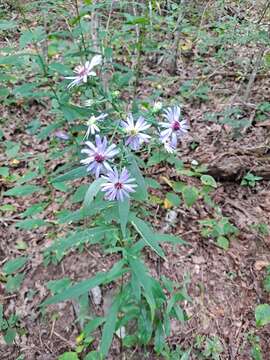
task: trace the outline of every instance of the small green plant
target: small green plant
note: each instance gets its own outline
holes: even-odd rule
[[[6,343],[8,345],[12,344],[15,338],[17,333],[17,329],[19,328],[19,316],[15,314],[11,314],[7,319],[4,316],[3,310],[3,306],[4,305],[0,304],[0,330],[3,334],[4,339]]]
[[[250,225],[250,228],[256,230],[258,234],[259,235],[265,237],[263,236],[268,236],[270,232],[269,231],[269,226],[267,224],[263,223],[255,223]]]
[[[204,335],[197,335],[195,339],[194,347],[196,352],[196,355],[198,359],[205,359],[220,360],[220,355],[221,355],[223,351],[223,347],[220,340],[217,336],[209,337],[208,337]]]
[[[262,180],[262,177],[254,175],[253,173],[249,172],[242,178],[241,185],[244,186],[255,187],[258,181]]]
[[[225,217],[221,217],[219,220],[213,219],[200,220],[199,222],[202,227],[201,232],[202,236],[208,238],[212,238],[216,241],[216,245],[225,250],[228,250],[229,246],[229,239],[233,236],[237,235],[238,233],[238,229],[234,225],[230,223],[229,219]]]
[[[220,355],[221,355],[223,351],[223,347],[218,337],[214,336],[206,339],[205,343],[205,347],[203,353],[203,355],[207,358],[213,359],[214,360],[220,360]]]
[[[261,345],[260,344],[260,338],[253,333],[255,332],[249,332],[251,333],[247,334],[247,339],[251,346],[251,356],[253,360],[263,360],[262,353]]]

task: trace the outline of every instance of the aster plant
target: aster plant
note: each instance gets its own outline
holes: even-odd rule
[[[88,354],[102,360],[107,357],[112,339],[115,333],[127,334],[122,339],[133,337],[134,345],[146,346],[154,339],[156,353],[160,353],[166,344],[165,339],[170,333],[170,319],[175,318],[183,322],[184,311],[179,307],[179,299],[189,300],[186,289],[182,291],[167,284],[151,275],[144,262],[142,253],[145,248],[151,249],[160,258],[166,258],[162,245],[163,241],[182,244],[182,240],[170,234],[156,233],[145,217],[149,216],[148,187],[140,168],[147,162],[150,153],[159,153],[165,150],[163,159],[169,158],[172,164],[177,162],[176,152],[181,140],[188,130],[188,121],[182,118],[179,105],[165,109],[161,119],[162,102],[156,102],[147,112],[137,108],[133,113],[124,111],[121,102],[116,103],[112,94],[106,98],[106,91],[102,88],[101,92],[94,86],[87,83],[88,77],[97,75],[92,69],[101,63],[102,57],[97,55],[83,65],[75,67],[75,75],[66,79],[72,80],[68,87],[71,93],[73,87],[85,84],[86,91],[84,103],[85,108],[72,105],[72,118],[82,117],[82,127],[87,126],[86,133],[80,134],[81,146],[81,166],[58,178],[54,181],[59,184],[65,179],[74,179],[84,174],[90,183],[83,201],[82,208],[67,216],[67,222],[77,222],[90,217],[90,227],[78,229],[68,237],[63,239],[46,249],[46,256],[50,259],[56,256],[58,261],[70,247],[79,246],[80,248],[86,243],[99,243],[108,251],[117,253],[119,258],[110,270],[96,274],[92,278],[71,286],[45,301],[44,304],[50,304],[72,298],[78,298],[90,292],[93,286],[100,286],[114,281],[119,287],[108,314],[104,317],[93,320],[101,327],[105,321],[99,347]],[[132,319],[135,332],[131,335],[128,323]],[[62,134],[57,134],[58,138],[63,138]],[[165,340],[159,344],[160,338]],[[78,189],[79,195],[82,189]]]

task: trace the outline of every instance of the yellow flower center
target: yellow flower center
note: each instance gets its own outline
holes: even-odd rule
[[[129,131],[129,135],[134,136],[138,134],[138,131],[136,129],[132,129]]]

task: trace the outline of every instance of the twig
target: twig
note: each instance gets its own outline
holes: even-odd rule
[[[1,303],[6,300],[13,299],[11,298],[16,298],[17,296],[17,294],[12,294],[14,295],[4,296],[6,297],[1,297],[0,300]]]
[[[265,45],[263,48],[262,46],[257,55],[256,61],[252,72],[250,76],[248,84],[245,92],[243,97],[243,101],[246,102],[248,101],[252,87],[256,78],[257,73],[261,64],[262,60],[265,50]]]
[[[74,348],[74,344],[73,344],[62,336],[55,331],[54,330],[53,334],[63,341],[67,343],[71,348]]]
[[[270,0],[267,0],[263,9],[260,17],[257,24],[260,24],[264,17],[267,11],[270,6]]]

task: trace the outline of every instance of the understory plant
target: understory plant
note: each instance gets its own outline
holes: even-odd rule
[[[61,219],[62,223],[79,221],[85,218],[92,218],[89,227],[76,227],[76,231],[64,238],[57,241],[45,251],[46,263],[60,261],[71,245],[79,248],[86,244],[99,244],[106,253],[116,253],[118,259],[108,271],[98,273],[90,279],[72,285],[68,283],[66,288],[44,302],[43,306],[70,299],[81,300],[90,290],[113,282],[117,288],[111,307],[106,316],[97,316],[86,322],[83,333],[85,339],[98,328],[102,328],[102,335],[98,347],[88,353],[87,359],[104,359],[108,354],[114,334],[118,334],[123,346],[127,347],[153,345],[156,352],[160,354],[166,350],[166,337],[170,335],[171,318],[183,322],[188,318],[181,306],[181,302],[190,301],[185,284],[181,286],[167,278],[152,276],[144,259],[144,249],[148,248],[155,253],[159,261],[166,261],[166,255],[162,248],[162,243],[183,244],[183,240],[170,234],[157,233],[145,218],[152,216],[147,205],[148,187],[140,168],[146,168],[145,163],[152,152],[161,147],[171,163],[178,162],[177,146],[189,128],[188,123],[183,117],[179,106],[168,107],[161,113],[157,113],[153,108],[148,111],[143,111],[133,103],[126,105],[127,112],[123,111],[116,100],[112,99],[113,110],[97,105],[97,99],[101,96],[100,89],[104,91],[93,68],[101,65],[103,59],[102,54],[96,54],[91,60],[75,67],[75,75],[65,77],[72,82],[65,86],[76,95],[76,91],[93,93],[86,104],[91,106],[87,109],[88,119],[83,121],[78,142],[81,146],[81,165],[51,180],[52,184],[59,184],[83,176],[88,176],[90,184],[85,194],[82,208]],[[67,136],[58,131],[57,136],[65,140]],[[92,349],[90,340],[87,349]]]

